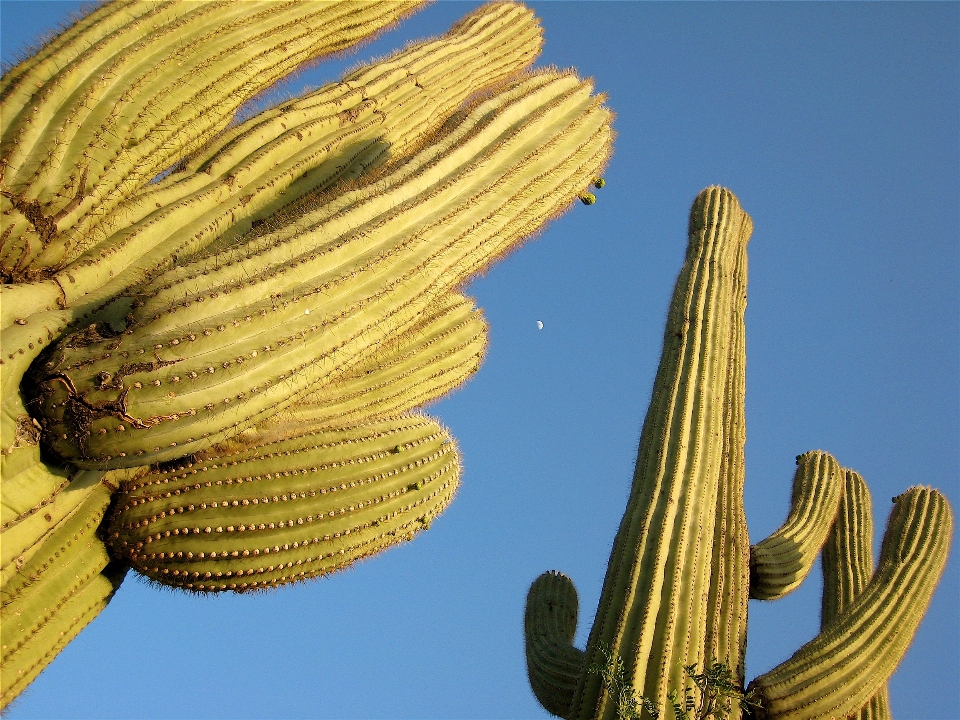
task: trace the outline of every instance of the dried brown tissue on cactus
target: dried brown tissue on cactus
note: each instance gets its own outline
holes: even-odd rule
[[[745,422],[744,405],[746,250],[753,223],[731,191],[713,186],[697,196],[690,214],[688,251],[673,293],[650,407],[644,422],[630,496],[611,554],[596,616],[585,651],[573,646],[579,602],[571,579],[552,571],[535,580],[528,594],[525,627],[528,674],[533,691],[547,711],[564,718],[612,718],[644,708],[659,712],[687,693],[701,703],[703,682],[694,689],[687,681],[718,666],[730,675],[729,717],[739,717],[751,703],[754,717],[801,720],[849,716],[889,718],[886,684],[914,635],[944,568],[952,531],[952,513],[941,492],[918,486],[895,498],[876,570],[870,556],[870,503],[866,483],[827,453],[813,450],[798,457],[788,518],[774,534],[750,547],[743,506]],[[788,660],[743,688],[748,598],[774,600],[794,590],[823,552],[823,621],[820,634]]]
[[[3,651],[3,704],[10,702],[109,600],[129,565],[156,581],[192,592],[255,591],[332,572],[425,531],[454,497],[460,479],[459,451],[448,429],[416,410],[458,388],[480,367],[488,331],[480,309],[458,291],[469,277],[508,252],[574,203],[599,176],[611,151],[611,115],[589,85],[569,71],[529,71],[543,42],[538,20],[520,3],[491,3],[469,14],[445,34],[354,70],[345,79],[231,125],[230,116],[245,100],[315,55],[341,50],[399,20],[418,3],[374,2],[355,4],[104,4],[0,79],[0,181],[3,373],[2,456],[3,509],[2,614],[46,604],[59,609],[42,626],[24,625],[15,652]],[[83,583],[66,583],[72,563],[86,566]],[[110,94],[96,90],[105,68],[114,78]],[[173,172],[149,182],[176,160]],[[23,583],[25,570],[40,580]]]

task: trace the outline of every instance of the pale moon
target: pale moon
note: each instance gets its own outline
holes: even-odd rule
[[[542,330],[544,325],[543,326],[543,322],[538,320],[537,322],[537,326],[539,330]]]

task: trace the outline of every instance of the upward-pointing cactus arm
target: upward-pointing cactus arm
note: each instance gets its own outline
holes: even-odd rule
[[[549,712],[562,718],[570,717],[574,693],[584,671],[584,652],[573,646],[578,616],[578,597],[572,581],[560,573],[549,571],[538,578],[528,591],[524,621],[525,645],[528,676],[533,691],[541,705]]]
[[[843,492],[843,470],[833,457],[820,451],[813,451],[798,457],[791,498],[791,509],[785,524],[770,536],[750,549],[750,599],[772,600],[784,596],[799,586],[812,567],[834,522]]]
[[[752,682],[750,687],[757,690],[763,705],[763,717],[772,720],[818,720],[855,714],[883,687],[903,657],[927,608],[945,565],[952,533],[952,513],[944,497],[935,490],[915,486],[896,499],[884,537],[878,568],[866,588],[815,638],[800,649],[788,660]]]
[[[304,195],[318,193],[337,181],[354,178],[370,166],[410,151],[431,134],[466,97],[523,69],[535,58],[543,39],[532,12],[516,4],[483,6],[445,36],[415,46],[360,70],[299,100],[287,102],[228,131],[165,180],[142,189],[105,216],[82,217],[73,233],[83,237],[71,255],[72,262],[49,279],[3,290],[2,326],[41,307],[69,306],[80,316],[147,276],[203,248],[215,239],[221,248],[282,207],[294,204]],[[276,228],[285,223],[270,220],[263,227]]]
[[[848,469],[843,469],[844,489],[837,516],[824,545],[822,555],[823,588],[822,592],[821,631],[826,630],[859,595],[867,587],[874,572],[874,564],[872,552],[873,524],[870,493],[866,484],[858,473]],[[888,690],[886,682],[877,693],[862,707],[852,720],[890,720]]]

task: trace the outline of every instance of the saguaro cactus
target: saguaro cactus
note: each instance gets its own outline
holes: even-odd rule
[[[155,580],[194,591],[255,590],[326,573],[414,536],[451,501],[459,479],[459,456],[447,429],[412,410],[458,387],[478,368],[486,343],[486,324],[459,286],[572,204],[604,166],[611,144],[610,113],[573,72],[529,72],[543,40],[535,16],[519,3],[493,3],[467,15],[445,35],[409,47],[307,95],[230,124],[242,103],[301,64],[369,37],[416,9],[418,1],[136,3],[115,0],[83,18],[0,80],[0,271],[2,546],[2,703],[7,704],[107,602],[130,565]]]
[[[765,718],[885,717],[884,684],[901,659],[923,615],[944,566],[952,530],[952,515],[941,493],[916,486],[897,498],[884,539],[879,568],[870,576],[868,519],[870,502],[864,484],[820,450],[798,457],[789,518],[775,534],[750,548],[742,503],[744,475],[744,313],[746,301],[746,247],[753,223],[730,191],[713,187],[701,192],[691,210],[689,248],[670,306],[661,360],[641,438],[630,498],[613,546],[596,617],[585,652],[572,646],[579,603],[571,580],[554,571],[540,576],[528,593],[525,625],[528,672],[535,693],[547,710],[564,718],[615,718],[618,706],[598,674],[587,671],[611,653],[623,663],[625,679],[635,694],[663,707],[670,691],[684,689],[684,666],[722,662],[743,682],[748,597],[774,599],[795,588],[826,544],[823,632],[786,662],[750,683]]]

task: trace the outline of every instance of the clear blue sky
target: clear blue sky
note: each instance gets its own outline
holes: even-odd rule
[[[892,497],[915,483],[939,487],[958,511],[960,240],[960,3],[732,3],[534,2],[547,38],[540,64],[576,67],[606,93],[616,114],[617,146],[596,206],[578,206],[468,289],[485,309],[492,333],[487,361],[470,384],[432,409],[458,437],[465,465],[461,492],[446,514],[418,539],[340,575],[260,596],[201,598],[155,588],[131,575],[108,607],[13,706],[11,718],[547,718],[527,687],[521,617],[528,585],[543,571],[556,568],[574,579],[581,598],[580,646],[592,621],[612,540],[625,505],[639,432],[657,365],[666,307],[685,250],[687,209],[699,190],[713,183],[731,188],[754,219],[747,318],[747,514],[754,543],[777,528],[786,515],[795,455],[821,447],[864,476],[873,494],[878,546]],[[898,720],[960,718],[960,577],[956,550],[913,645],[890,684],[893,713]],[[747,678],[779,664],[818,631],[820,598],[819,569],[799,590],[776,604],[751,602]],[[445,29],[476,3],[440,1],[350,58],[304,75],[284,92],[334,79],[347,66]],[[4,61],[80,4],[0,2]]]

